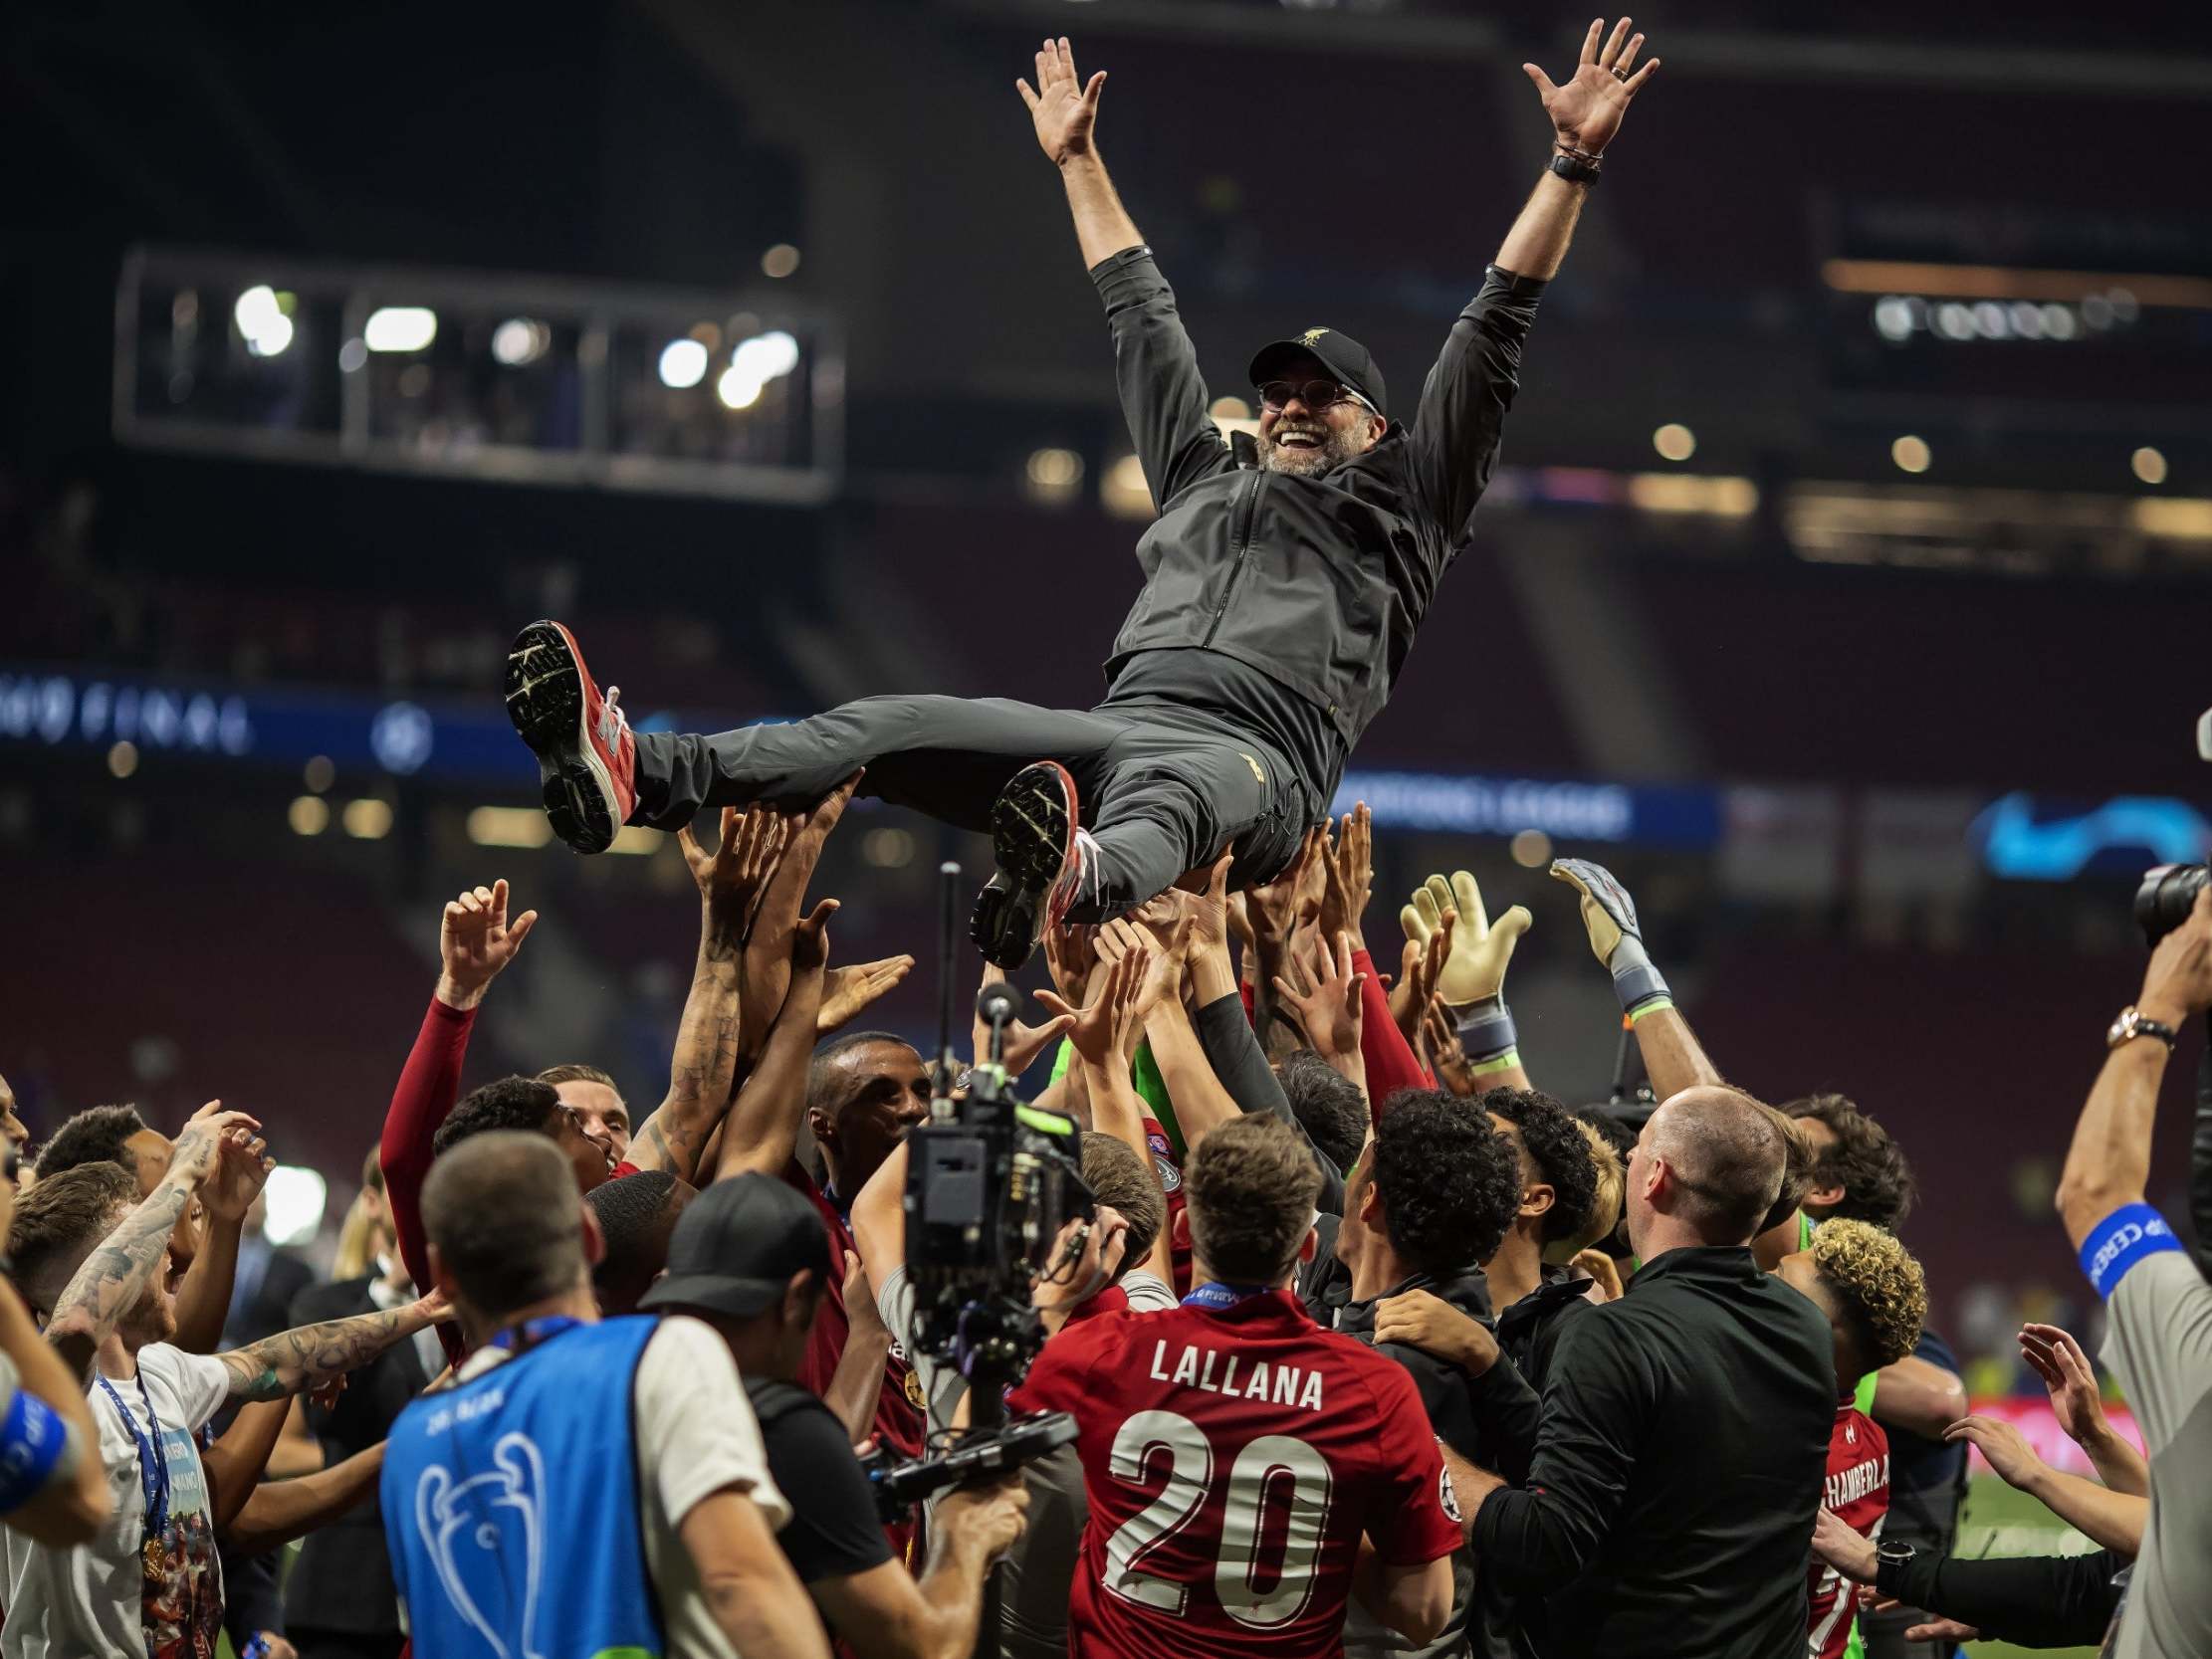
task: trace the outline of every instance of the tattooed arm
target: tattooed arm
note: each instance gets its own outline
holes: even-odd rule
[[[697,844],[687,826],[679,831],[679,842],[702,895],[702,927],[694,979],[683,1010],[672,1060],[668,1095],[633,1137],[627,1160],[641,1169],[661,1168],[688,1182],[695,1180],[705,1146],[729,1106],[739,1064],[742,1011],[741,965],[747,926],[758,895],[781,851],[784,821],[759,807],[746,814],[725,807],[719,848],[710,855]]]
[[[54,1304],[45,1335],[82,1382],[89,1379],[96,1351],[167,1262],[170,1237],[180,1215],[216,1165],[224,1141],[236,1138],[241,1148],[252,1140],[259,1123],[243,1113],[221,1111],[219,1102],[211,1102],[190,1120],[175,1140],[169,1171],[149,1195],[91,1252]]]
[[[269,1400],[303,1392],[361,1366],[385,1349],[452,1315],[444,1298],[432,1295],[395,1310],[337,1320],[292,1330],[216,1356],[228,1373],[231,1399]]]

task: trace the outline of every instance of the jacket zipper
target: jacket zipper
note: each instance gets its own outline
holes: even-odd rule
[[[1264,473],[1255,470],[1246,479],[1238,502],[1232,512],[1232,527],[1240,515],[1242,524],[1233,537],[1234,562],[1202,646],[1211,646],[1220,625],[1248,557],[1251,526],[1256,513],[1256,498],[1264,481]]]

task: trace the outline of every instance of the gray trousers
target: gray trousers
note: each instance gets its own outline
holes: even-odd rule
[[[1061,762],[1076,780],[1082,823],[1099,844],[1095,896],[1069,913],[1073,921],[1098,921],[1122,914],[1233,849],[1232,888],[1268,880],[1287,866],[1307,825],[1328,810],[1270,744],[1210,715],[1151,704],[1062,712],[1004,700],[898,695],[861,700],[796,723],[758,725],[712,735],[637,734],[635,823],[668,830],[687,824],[702,807],[764,803],[789,812],[813,805],[856,769],[867,768],[859,791],[969,830],[988,831],[991,802],[1022,766],[1044,758]]]

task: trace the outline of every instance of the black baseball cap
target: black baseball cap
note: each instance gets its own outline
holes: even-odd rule
[[[792,1275],[810,1268],[825,1282],[832,1268],[827,1230],[820,1214],[806,1197],[785,1181],[757,1171],[710,1184],[685,1210],[670,1239],[667,1272],[639,1299],[639,1310],[695,1307],[738,1318],[752,1317],[773,1307],[783,1295]]]
[[[1278,340],[1261,347],[1249,364],[1249,379],[1255,389],[1272,379],[1283,378],[1285,370],[1293,360],[1303,357],[1319,360],[1335,379],[1361,395],[1378,412],[1388,418],[1384,377],[1365,347],[1341,331],[1325,327],[1312,327],[1293,337]]]

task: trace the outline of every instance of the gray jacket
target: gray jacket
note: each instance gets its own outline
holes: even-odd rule
[[[1481,290],[1453,324],[1410,426],[1394,422],[1371,451],[1316,478],[1263,472],[1222,437],[1209,413],[1210,398],[1172,293],[1146,247],[1115,254],[1092,271],[1112,328],[1124,414],[1160,515],[1137,546],[1146,583],[1105,664],[1109,684],[1136,652],[1194,646],[1222,653],[1266,674],[1322,710],[1349,748],[1380,711],[1495,466],[1503,419],[1516,390],[1520,351],[1544,284],[1489,267]]]

